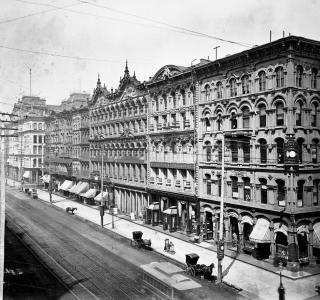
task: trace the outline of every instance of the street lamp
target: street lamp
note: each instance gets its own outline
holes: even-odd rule
[[[280,274],[279,272],[280,278],[280,284],[278,290],[279,296],[279,300],[285,300],[285,289],[282,282],[282,268],[283,264],[281,261],[279,264]]]

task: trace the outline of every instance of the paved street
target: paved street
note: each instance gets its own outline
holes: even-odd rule
[[[61,277],[73,293],[80,299],[148,299],[149,295],[140,288],[140,274],[138,266],[155,261],[163,261],[168,260],[152,251],[138,250],[131,248],[128,240],[107,230],[102,230],[74,216],[66,214],[66,212],[39,200],[33,200],[25,194],[16,190],[8,190],[7,195],[7,219],[28,244],[31,240],[42,248],[38,250],[40,258],[46,262]],[[184,299],[212,299],[217,296],[221,299],[241,299],[236,294],[235,290],[225,287],[215,286],[208,282],[202,282],[202,288],[185,293]],[[52,259],[60,265],[53,264]]]

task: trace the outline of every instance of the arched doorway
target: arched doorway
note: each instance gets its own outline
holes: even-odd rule
[[[309,226],[306,224],[301,224],[297,229],[297,237],[299,252],[299,258],[307,258],[309,254],[308,248],[309,244],[308,240],[309,234]]]
[[[230,215],[229,213],[230,234],[230,238],[231,242],[230,244],[231,248],[235,248],[236,249],[238,248],[239,236],[238,216],[236,214],[232,213]]]
[[[205,207],[204,210],[204,219],[203,234],[203,238],[207,240],[213,239],[213,212],[211,208],[209,207]]]

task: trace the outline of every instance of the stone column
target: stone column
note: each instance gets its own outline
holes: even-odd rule
[[[312,223],[309,223],[309,233],[308,250],[308,257],[310,262],[315,260],[315,257],[313,255],[313,245],[314,229]]]
[[[244,244],[243,233],[243,224],[241,223],[242,219],[241,215],[239,215],[238,220],[238,227],[239,231],[238,252],[241,252],[243,248]]]

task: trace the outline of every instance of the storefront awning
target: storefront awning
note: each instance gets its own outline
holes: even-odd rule
[[[160,209],[159,204],[158,202],[153,202],[155,203],[150,204],[148,208],[150,210],[159,210]]]
[[[41,180],[46,183],[49,183],[50,181],[51,176],[49,174],[45,174],[45,176],[44,174],[42,178],[41,176]]]
[[[65,180],[61,186],[60,185],[60,190],[62,190],[66,191],[72,187],[73,186],[73,182],[68,180]]]
[[[315,223],[313,227],[314,231],[313,236],[313,247],[318,248],[320,248],[320,223]]]
[[[173,215],[177,215],[178,211],[177,212],[177,207],[175,206],[173,206],[163,211],[163,213]]]
[[[258,219],[249,237],[249,240],[258,243],[269,243],[271,242],[270,237],[270,232],[269,227],[270,223],[268,220],[261,218],[259,219]]]
[[[280,232],[287,236],[288,235],[287,231],[288,233],[288,227],[282,223],[275,223],[274,226],[274,233]]]
[[[88,198],[94,198],[96,193],[96,190],[94,189],[89,189],[86,193],[83,193],[79,194],[83,197]]]
[[[309,234],[309,226],[307,224],[304,224],[300,225],[297,229],[297,233],[300,234],[303,232],[307,234]]]
[[[79,187],[79,189],[78,187],[74,193],[80,195],[81,193],[85,193],[89,188],[89,184],[86,182],[82,182],[82,183]]]
[[[30,178],[30,171],[25,171],[23,175],[24,178]]]
[[[253,225],[253,220],[250,216],[244,215],[246,216],[242,216],[241,223],[242,224],[247,223],[251,225],[252,227]]]
[[[104,200],[107,199],[108,193],[104,191],[103,194],[103,196],[102,193],[100,193],[93,199],[96,201],[101,201],[102,196],[103,197]]]
[[[76,193],[74,192],[78,189],[76,188],[79,188],[82,183],[81,181],[79,182],[75,185],[68,191],[71,193]]]

